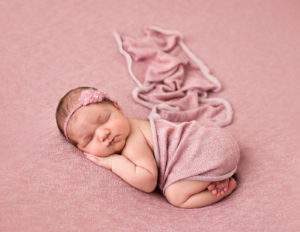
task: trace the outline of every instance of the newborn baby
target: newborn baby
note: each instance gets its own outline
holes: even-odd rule
[[[160,171],[154,155],[155,145],[153,131],[151,128],[150,121],[132,118],[127,118],[123,113],[117,102],[113,101],[104,93],[94,88],[86,87],[80,87],[69,91],[60,101],[56,113],[56,119],[59,130],[64,135],[67,140],[83,152],[87,158],[100,166],[110,170],[132,186],[142,191],[149,193],[155,190],[158,183]],[[223,180],[215,181],[204,181],[188,179],[180,179],[164,188],[163,192],[168,202],[177,207],[184,208],[191,208],[207,206],[216,202],[227,196],[236,188],[237,184],[232,176]]]

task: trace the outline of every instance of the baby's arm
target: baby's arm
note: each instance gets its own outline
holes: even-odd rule
[[[122,151],[122,155],[114,154],[104,158],[100,157],[92,156],[86,156],[91,160],[97,164],[110,170],[113,172],[129,184],[138,189],[145,192],[152,192],[156,188],[158,176],[158,170],[154,156],[152,151],[144,135],[139,126],[136,126],[135,121],[132,124],[132,129],[130,135],[127,139],[126,144]]]
[[[150,192],[154,191],[155,188],[157,183],[157,175],[146,168],[135,163],[123,155],[119,155],[118,158],[114,159],[112,163],[112,171],[119,176],[125,181],[129,184],[145,192]]]
[[[157,184],[157,169],[156,162],[154,158],[151,150],[144,140],[137,139],[140,141],[135,141],[134,146],[130,147],[124,151],[123,150],[123,155],[114,154],[104,158],[91,155],[87,155],[87,158],[99,165],[112,171],[113,172],[129,184],[136,188],[145,192],[152,192],[155,188]]]
[[[91,155],[87,155],[88,159],[94,162],[98,165],[103,167],[109,169],[129,184],[136,188],[145,192],[151,192],[155,189],[157,182],[157,174],[150,171],[146,167],[139,166],[130,160],[126,157],[122,155],[114,154],[104,158]]]

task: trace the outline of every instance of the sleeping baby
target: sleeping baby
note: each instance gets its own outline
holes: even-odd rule
[[[238,185],[232,176],[236,171],[240,153],[236,141],[222,129],[216,126],[207,124],[203,125],[196,121],[176,123],[165,120],[153,111],[147,120],[126,117],[117,103],[109,98],[106,94],[94,88],[86,87],[81,87],[71,90],[60,100],[56,113],[56,119],[59,130],[65,136],[66,140],[81,150],[88,159],[100,166],[110,170],[133,187],[148,193],[152,192],[158,186],[169,203],[179,208],[193,208],[206,206],[219,201],[230,194]]]

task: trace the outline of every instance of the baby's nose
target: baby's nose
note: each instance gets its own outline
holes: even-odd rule
[[[101,134],[100,139],[101,142],[105,141],[105,139],[109,136],[110,132],[110,130],[106,129],[105,128]]]

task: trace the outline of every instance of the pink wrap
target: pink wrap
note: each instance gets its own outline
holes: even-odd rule
[[[152,110],[149,116],[153,133],[155,157],[159,168],[159,188],[164,191],[171,184],[181,179],[189,179],[207,181],[216,181],[225,179],[231,176],[236,172],[239,159],[239,148],[233,137],[220,128],[230,124],[232,120],[232,110],[230,105],[226,100],[219,98],[208,98],[208,93],[221,91],[221,83],[209,73],[208,68],[185,45],[179,32],[165,30],[154,27],[149,27],[144,30],[145,36],[137,39],[133,39],[125,36],[121,38],[116,32],[114,34],[119,46],[120,51],[126,58],[129,73],[138,86],[133,92],[133,98],[140,104]]]
[[[159,107],[163,106],[154,107],[149,117],[154,138],[154,152],[156,161],[159,168],[159,180],[158,187],[164,192],[169,185],[179,180],[183,179],[207,181],[219,181],[231,177],[236,171],[240,155],[239,146],[232,136],[219,127],[208,123],[204,124],[194,120],[186,122],[174,122],[163,119],[157,112]]]

